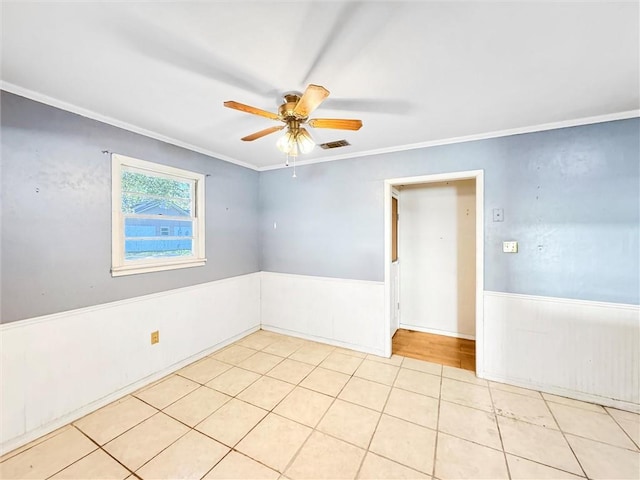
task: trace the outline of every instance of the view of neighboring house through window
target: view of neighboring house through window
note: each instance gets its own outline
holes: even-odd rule
[[[204,253],[204,176],[197,173],[114,154],[112,158],[113,190],[113,237],[112,272],[113,276],[203,265],[206,260]]]

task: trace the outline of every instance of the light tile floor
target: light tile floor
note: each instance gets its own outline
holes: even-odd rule
[[[471,372],[397,356],[386,359],[263,331],[259,331],[138,391],[1,458],[0,475],[2,479],[37,478],[74,479],[393,479],[558,479],[563,478],[636,479],[640,477],[640,415],[479,379]]]

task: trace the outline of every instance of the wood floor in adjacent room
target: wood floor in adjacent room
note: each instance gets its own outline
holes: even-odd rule
[[[475,341],[402,329],[398,329],[393,338],[392,350],[394,354],[455,367],[473,371],[475,372]]]

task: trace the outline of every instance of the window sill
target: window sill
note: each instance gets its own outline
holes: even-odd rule
[[[202,266],[206,265],[206,258],[183,260],[169,262],[164,262],[160,264],[156,263],[136,264],[112,267],[111,272],[112,277],[116,277],[135,274],[157,272],[161,271]]]

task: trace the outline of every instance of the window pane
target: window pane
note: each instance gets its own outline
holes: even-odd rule
[[[125,238],[128,239],[138,237],[157,237],[161,236],[178,237],[191,237],[193,234],[193,221],[172,220],[164,219],[160,217],[156,219],[151,219],[131,217],[125,219]]]
[[[125,260],[134,260],[173,257],[191,256],[193,254],[192,247],[192,238],[176,239],[165,239],[159,238],[155,239],[134,240],[128,239],[125,242]]]
[[[123,193],[122,198],[122,212],[131,214],[152,215],[177,216],[182,216],[191,217],[191,200],[178,198],[166,198],[155,196],[144,195],[132,193]]]
[[[191,216],[192,192],[192,186],[193,182],[176,180],[124,169],[122,173],[122,211],[126,213],[139,213],[156,214],[186,216]]]

